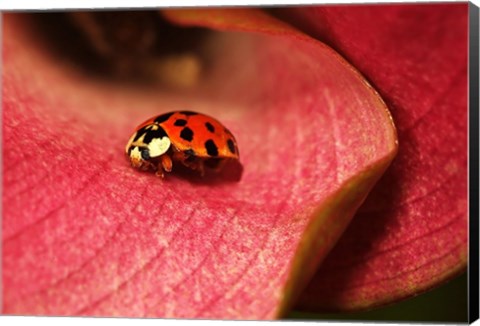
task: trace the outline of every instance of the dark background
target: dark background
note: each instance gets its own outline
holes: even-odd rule
[[[335,314],[325,314],[307,313],[294,311],[286,318],[291,319],[303,319],[328,320],[333,321],[338,320],[353,321],[357,320],[372,321],[401,321],[405,322],[409,321],[428,322],[467,322],[468,310],[468,277],[466,272],[440,287],[420,295],[382,308],[378,308],[367,312]]]

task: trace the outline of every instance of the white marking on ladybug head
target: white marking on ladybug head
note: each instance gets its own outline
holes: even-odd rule
[[[154,138],[148,145],[148,146],[150,157],[157,157],[167,152],[170,147],[171,143],[170,139],[168,137],[164,137],[162,138]]]
[[[138,147],[136,145],[130,152],[130,160],[133,167],[140,167],[142,164],[142,160],[141,153]]]

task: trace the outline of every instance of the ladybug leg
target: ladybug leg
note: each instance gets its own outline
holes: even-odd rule
[[[172,159],[178,162],[184,162],[185,160],[185,154],[182,152],[178,151],[174,151],[172,154]]]
[[[163,169],[167,172],[171,172],[172,170],[172,160],[169,155],[162,155],[161,158],[161,162]]]
[[[218,172],[222,169],[226,162],[226,159],[209,159],[204,162],[204,163],[209,169],[215,171],[213,172]]]
[[[193,154],[189,153],[186,151],[182,152],[177,152],[173,153],[173,157],[175,161],[179,161],[180,162],[185,166],[200,173],[201,176],[203,177],[205,173],[204,167],[203,160],[200,159]]]
[[[163,179],[164,177],[163,169],[160,166],[155,173],[156,176]]]
[[[212,169],[216,172],[218,172],[222,170],[225,165],[227,161],[227,159],[219,159],[217,163]]]
[[[164,177],[164,175],[163,171],[170,172],[171,172],[172,168],[172,160],[169,155],[162,155],[160,158],[160,162],[158,165],[157,172],[156,170],[156,175],[162,178]]]
[[[203,161],[199,161],[197,165],[196,170],[198,170],[202,178],[203,176],[204,178],[205,172]]]

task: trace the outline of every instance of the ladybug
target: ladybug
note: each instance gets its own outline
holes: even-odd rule
[[[157,176],[164,177],[164,172],[172,172],[173,162],[178,162],[191,169],[197,171],[203,176],[205,171],[205,167],[215,170],[219,170],[227,160],[239,160],[239,153],[236,141],[232,133],[217,120],[207,115],[190,111],[173,111],[153,117],[138,126],[126,145],[125,152],[132,166],[141,170],[155,170]]]

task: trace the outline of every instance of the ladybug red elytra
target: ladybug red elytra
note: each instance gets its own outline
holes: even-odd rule
[[[173,162],[179,162],[191,169],[197,171],[203,176],[206,167],[216,170],[220,169],[227,160],[239,160],[239,153],[236,141],[232,133],[217,120],[207,115],[190,111],[173,111],[153,117],[138,126],[126,145],[125,151],[133,167],[143,170],[154,170],[158,176],[163,177],[165,172],[172,172]]]

